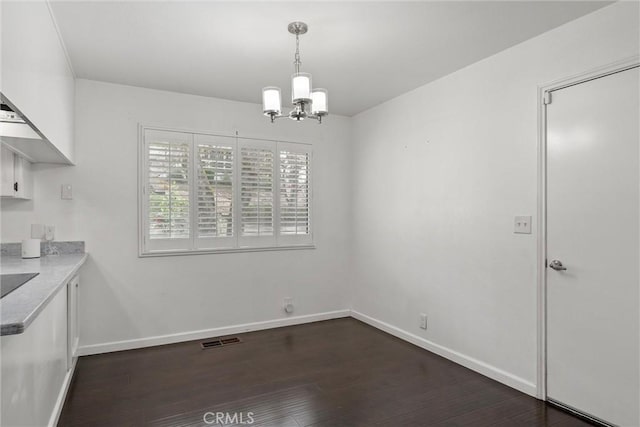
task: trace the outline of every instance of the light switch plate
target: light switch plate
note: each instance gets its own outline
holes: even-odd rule
[[[72,200],[72,185],[70,184],[63,184],[61,188],[61,199],[66,200]]]
[[[532,216],[515,216],[514,221],[514,233],[521,234],[531,234],[531,226]]]

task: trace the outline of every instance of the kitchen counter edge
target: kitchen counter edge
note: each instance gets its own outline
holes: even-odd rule
[[[21,321],[9,321],[5,323],[4,315],[3,314],[5,308],[1,306],[3,302],[0,302],[0,316],[2,323],[0,326],[0,336],[23,334],[28,327],[46,307],[59,291],[66,286],[69,281],[75,276],[87,259],[89,254],[85,252],[82,254],[73,254],[80,256],[78,261],[68,266],[68,270],[62,279],[56,281],[51,285],[47,292],[41,292],[45,295],[33,297],[39,300],[34,304],[30,304],[34,307],[25,310],[24,319]],[[47,257],[47,262],[53,262],[57,256],[51,256]],[[46,275],[46,271],[44,272],[40,271],[40,275]],[[71,255],[60,255],[60,257],[66,257]],[[28,282],[22,286],[30,286]],[[18,292],[19,288],[13,292]]]

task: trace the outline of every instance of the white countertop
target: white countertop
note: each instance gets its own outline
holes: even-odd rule
[[[21,334],[44,308],[60,289],[64,287],[88,258],[88,253],[49,256],[45,256],[35,259],[23,259],[17,256],[0,256],[0,272],[4,274],[27,273],[41,273],[0,300],[0,335]]]

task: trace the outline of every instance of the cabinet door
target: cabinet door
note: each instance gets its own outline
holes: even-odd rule
[[[65,381],[66,370],[67,328],[66,321],[68,309],[65,291],[57,292],[22,334],[0,336],[2,359],[0,366],[0,375],[2,379],[2,393],[0,399],[1,426],[47,426],[56,407],[58,397]]]
[[[0,196],[5,197],[14,197],[14,153],[3,145],[0,148]]]
[[[17,189],[15,192],[15,197],[23,199],[32,199],[33,181],[31,171],[31,163],[25,159],[16,155],[14,158],[14,179],[17,184]]]
[[[68,345],[67,354],[67,369],[71,369],[73,363],[73,359],[77,357],[77,353],[79,342],[79,326],[78,322],[79,306],[79,278],[77,275],[67,284],[68,308],[67,331],[68,340],[67,341]]]

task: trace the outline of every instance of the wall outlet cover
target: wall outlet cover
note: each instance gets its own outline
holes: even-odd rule
[[[423,329],[427,329],[427,315],[423,313],[421,313],[420,316],[420,328]]]
[[[284,311],[288,314],[294,313],[293,312],[294,310],[293,299],[289,297],[285,298],[284,299]]]

